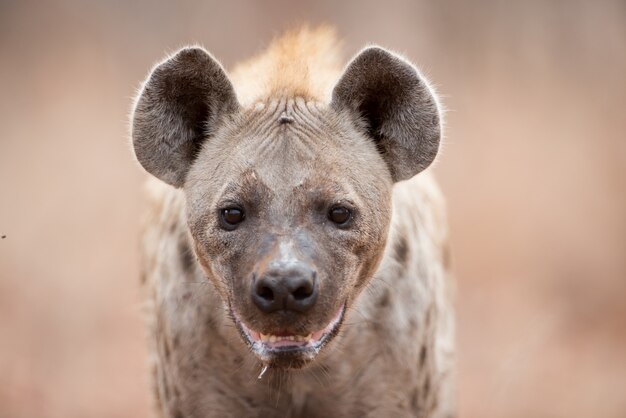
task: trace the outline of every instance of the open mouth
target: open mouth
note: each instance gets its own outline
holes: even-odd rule
[[[280,356],[297,356],[304,359],[311,359],[315,357],[321,349],[336,333],[343,319],[345,308],[344,303],[329,323],[323,328],[305,335],[290,334],[286,332],[281,332],[274,334],[264,334],[251,329],[238,319],[236,315],[233,315],[241,334],[247,341],[254,352],[263,362],[272,363]]]

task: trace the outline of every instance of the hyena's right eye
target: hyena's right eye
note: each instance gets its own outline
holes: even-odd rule
[[[245,213],[243,209],[239,207],[228,207],[220,210],[220,223],[223,228],[228,230],[232,230],[236,228],[245,218]]]

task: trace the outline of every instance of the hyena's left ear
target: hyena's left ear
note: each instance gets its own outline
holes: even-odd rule
[[[138,98],[132,118],[132,141],[137,159],[146,170],[163,181],[180,188],[184,183],[186,175],[202,144],[223,120],[225,116],[237,110],[239,106],[233,87],[222,67],[211,55],[202,48],[192,47],[183,49],[156,67],[149,76]]]
[[[430,165],[437,154],[441,132],[439,112],[436,101],[426,82],[412,65],[400,57],[380,47],[369,47],[364,50],[351,61],[333,91],[331,105],[338,110],[348,110],[366,122],[367,134],[376,144],[388,166],[394,181],[400,181],[410,178]]]

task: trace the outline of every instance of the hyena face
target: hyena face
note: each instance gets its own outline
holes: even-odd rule
[[[373,143],[359,134],[349,120],[326,106],[300,99],[272,100],[256,110],[244,111],[213,137],[201,151],[185,182],[189,225],[201,263],[227,303],[246,340],[265,361],[299,364],[302,359],[312,358],[337,330],[345,309],[372,276],[384,249],[390,217],[390,194],[392,180]]]
[[[324,104],[301,95],[275,94],[249,107],[240,106],[231,84],[220,65],[201,48],[184,49],[154,69],[138,99],[133,121],[133,141],[138,160],[149,172],[175,187],[182,187],[186,196],[188,226],[200,265],[230,311],[244,341],[263,362],[274,367],[300,367],[312,360],[340,329],[344,313],[373,276],[384,251],[391,215],[391,195],[393,183],[413,176],[431,163],[437,152],[440,128],[436,103],[424,81],[409,63],[379,47],[367,48],[351,62],[333,90],[332,101]]]

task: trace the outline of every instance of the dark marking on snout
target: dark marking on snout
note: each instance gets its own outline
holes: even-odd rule
[[[397,240],[395,244],[395,250],[398,261],[402,264],[406,263],[408,255],[409,249],[408,243],[406,239],[403,235],[400,235]]]

